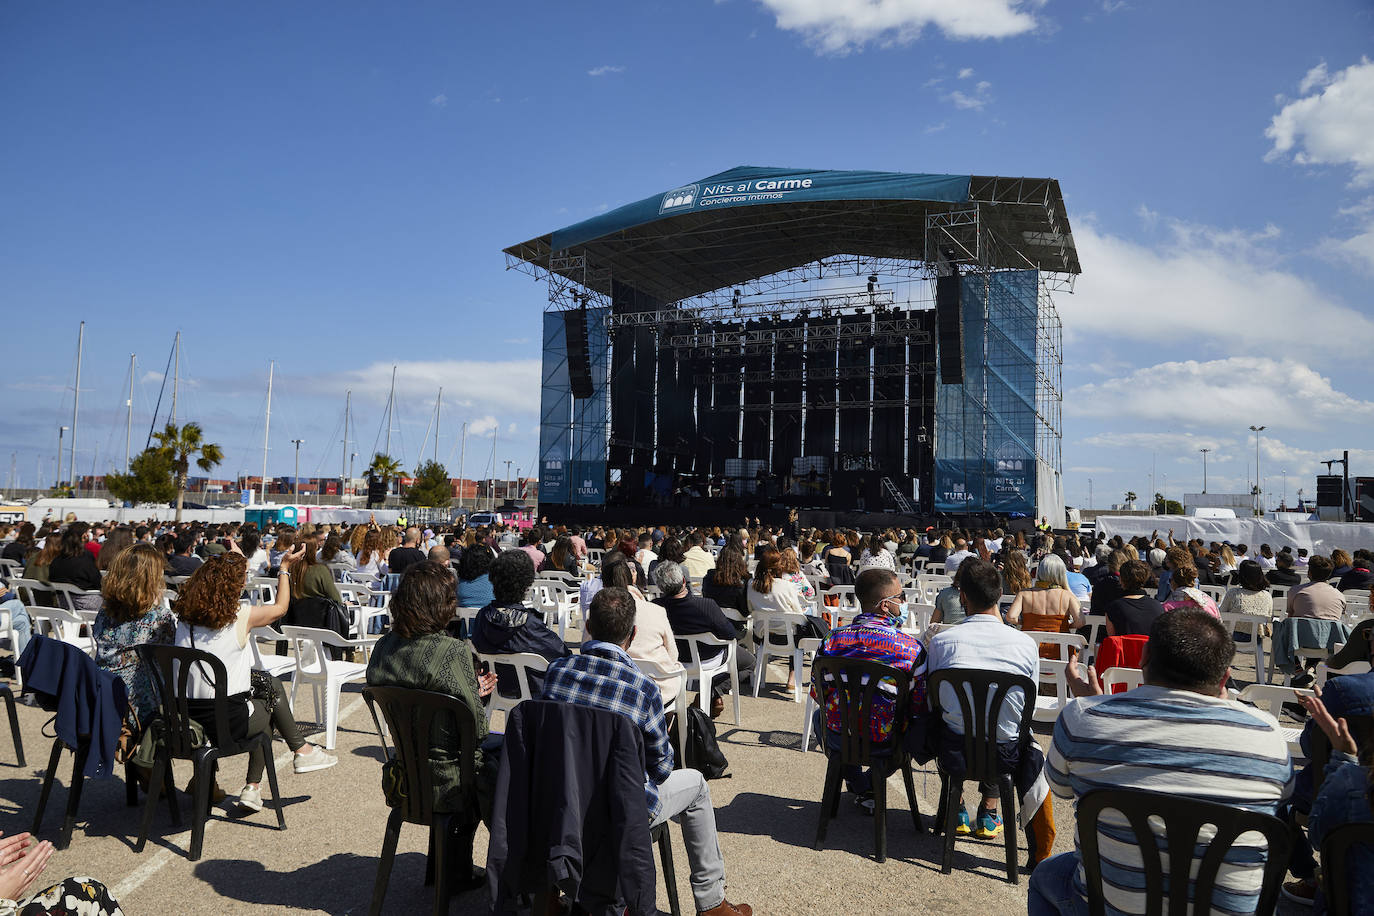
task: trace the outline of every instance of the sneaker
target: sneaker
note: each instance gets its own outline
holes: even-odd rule
[[[263,807],[262,797],[259,788],[250,784],[246,784],[239,793],[238,797],[238,801],[241,806],[251,811],[256,812],[261,811]]]
[[[995,839],[1002,835],[1003,823],[998,812],[980,808],[977,819],[977,828],[974,835],[980,839]]]
[[[1317,888],[1315,884],[1300,879],[1283,883],[1281,890],[1284,897],[1295,903],[1309,907],[1313,905]]]
[[[308,753],[294,755],[294,773],[301,774],[328,768],[337,764],[337,757],[327,754],[318,746],[313,746]]]
[[[968,835],[972,832],[972,829],[969,817],[965,807],[961,805],[958,811],[958,817],[956,829],[956,834],[961,836]]]

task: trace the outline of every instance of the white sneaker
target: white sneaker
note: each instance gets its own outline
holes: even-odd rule
[[[243,807],[255,812],[263,810],[263,804],[260,789],[250,784],[246,784],[240,792],[238,798],[239,804]]]
[[[294,773],[301,774],[328,768],[337,764],[337,757],[327,754],[318,746],[313,746],[310,752],[294,755]]]

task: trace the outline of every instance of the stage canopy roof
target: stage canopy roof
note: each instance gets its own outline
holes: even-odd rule
[[[981,222],[1001,243],[981,255],[986,266],[1077,274],[1080,268],[1058,180],[859,171],[803,170],[741,166],[630,204],[505,249],[514,266],[552,271],[609,296],[611,278],[669,303],[841,254],[920,261],[926,258],[925,233],[927,216],[977,208]]]

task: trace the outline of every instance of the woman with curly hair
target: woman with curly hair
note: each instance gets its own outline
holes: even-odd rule
[[[1214,599],[1197,588],[1198,573],[1193,556],[1187,548],[1178,546],[1168,548],[1165,561],[1170,573],[1167,583],[1168,593],[1162,602],[1165,611],[1173,611],[1181,608],[1194,607],[1205,611],[1214,617],[1219,617],[1219,612]]]
[[[386,558],[389,552],[385,535],[380,529],[368,529],[364,536],[361,549],[357,552],[355,574],[360,577],[378,579],[382,578],[387,573]]]
[[[299,774],[334,766],[338,759],[301,739],[282,685],[275,677],[268,677],[274,700],[267,702],[251,697],[252,652],[248,644],[252,628],[273,624],[285,614],[290,604],[292,571],[308,547],[299,544],[281,558],[275,604],[240,607],[239,598],[245,579],[246,561],[235,544],[231,551],[206,561],[182,586],[172,608],[178,619],[174,644],[206,651],[218,657],[226,668],[230,734],[238,741],[275,729],[294,753],[294,771]],[[201,666],[193,666],[188,681],[190,715],[209,729],[213,729],[215,687]],[[246,782],[239,794],[239,804],[253,811],[260,811],[263,806],[259,787],[266,761],[260,747],[250,751]]]
[[[116,675],[125,683],[129,707],[124,724],[129,737],[122,747],[129,753],[138,745],[144,727],[157,713],[158,699],[149,673],[134,650],[140,644],[172,644],[177,623],[164,598],[164,557],[152,544],[140,544],[119,552],[102,583],[103,604],[92,627],[96,650],[95,657],[98,666]]]

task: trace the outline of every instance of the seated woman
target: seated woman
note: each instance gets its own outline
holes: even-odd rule
[[[1169,572],[1168,586],[1169,592],[1168,597],[1162,602],[1165,610],[1170,611],[1182,608],[1195,607],[1203,610],[1215,617],[1219,615],[1215,601],[1208,595],[1196,587],[1198,574],[1192,554],[1185,547],[1175,546],[1166,550],[1166,562]]]
[[[333,605],[343,605],[343,600],[329,567],[316,558],[310,541],[302,543],[304,551],[290,571],[290,604],[282,622],[289,625],[333,630],[345,638],[349,636],[347,615],[341,615]],[[331,653],[341,651],[331,648]]]
[[[307,550],[300,544],[281,557],[275,604],[240,607],[239,600],[245,580],[246,560],[231,540],[232,550],[204,562],[182,586],[171,608],[178,618],[175,645],[203,650],[218,657],[225,665],[228,682],[224,687],[229,699],[230,733],[237,741],[275,729],[294,753],[294,772],[301,774],[334,766],[338,759],[300,738],[286,695],[275,676],[264,680],[274,697],[270,703],[252,697],[252,653],[248,644],[252,628],[270,625],[282,617],[289,607],[291,571]],[[189,714],[213,732],[215,684],[196,665],[188,678]],[[259,786],[266,762],[260,747],[249,753],[246,782],[238,796],[241,806],[257,812],[263,807]]]
[[[1150,570],[1145,564],[1137,560],[1129,560],[1120,566],[1119,579],[1124,595],[1112,601],[1104,610],[1106,636],[1148,635],[1155,620],[1165,612],[1164,607],[1152,596],[1146,593]]]
[[[780,552],[772,546],[764,546],[760,553],[754,576],[746,590],[749,612],[786,612],[806,614],[799,591],[795,584],[784,577]],[[794,638],[828,638],[829,630],[819,617],[809,617],[807,626],[798,624],[794,628]],[[761,642],[766,636],[771,643],[786,644],[786,637],[777,630],[765,635],[762,623],[755,617],[753,629],[756,640]],[[791,662],[789,657],[789,672],[788,689],[793,689],[795,673],[790,670]]]
[[[571,654],[558,635],[547,626],[540,614],[524,604],[525,595],[535,579],[533,564],[522,550],[505,551],[492,561],[489,573],[493,594],[493,601],[481,609],[473,621],[471,638],[474,649],[483,655],[529,653],[541,656],[549,661]],[[499,689],[504,696],[516,696],[519,692],[518,675],[508,666],[498,666]],[[542,688],[543,674],[530,675],[531,689],[537,693]]]
[[[664,671],[674,673],[684,669],[679,660],[677,644],[665,611],[662,607],[647,600],[641,591],[633,585],[634,575],[629,563],[617,551],[603,567],[601,579],[605,588],[617,587],[626,589],[634,599],[636,610],[634,634],[628,653],[633,660],[652,662]],[[671,707],[681,688],[681,679],[674,677],[653,677],[659,688],[665,712]]]
[[[458,563],[456,593],[458,607],[481,608],[491,603],[494,599],[489,573],[494,558],[490,550],[482,549],[464,549]]]
[[[0,837],[0,913],[4,916],[122,916],[122,910],[105,885],[88,877],[73,876],[55,884],[38,883],[54,852],[51,841],[31,842],[35,839],[27,832]],[[43,888],[36,892],[29,892],[36,885]]]
[[[355,576],[364,580],[381,578],[387,573],[386,557],[388,553],[387,538],[381,530],[373,528],[368,530],[364,536],[363,546],[355,557]]]
[[[356,560],[344,547],[343,541],[340,535],[336,533],[331,533],[326,538],[324,544],[319,551],[319,561],[327,566],[332,565],[338,565],[349,571],[356,569]]]
[[[1033,588],[1018,592],[1007,613],[1007,622],[1012,626],[1019,626],[1023,631],[1061,633],[1073,632],[1084,625],[1079,601],[1068,588],[1066,570],[1062,560],[1050,553],[1042,559],[1037,568],[1037,581]],[[1041,657],[1056,659],[1059,655],[1058,647],[1044,644],[1040,650]]]
[[[497,682],[494,674],[478,675],[470,644],[450,636],[445,630],[457,606],[450,573],[445,565],[427,560],[407,568],[391,598],[392,629],[378,640],[371,653],[366,676],[368,685],[402,687],[441,693],[457,698],[472,710],[476,726],[475,790],[481,819],[489,822],[502,739],[501,734],[489,734],[482,698],[489,694]],[[444,715],[432,725],[429,759],[435,795],[434,811],[448,814],[462,809],[466,787],[461,785],[458,736],[452,716]],[[466,863],[460,852],[457,859],[467,871],[467,879],[459,878],[460,889],[476,889],[485,883],[485,871],[470,867],[472,842],[479,819],[475,816],[463,824],[453,824],[459,850],[467,849]]]
[[[781,577],[796,586],[800,597],[805,604],[811,601],[816,597],[816,588],[803,573],[801,561],[796,550],[791,547],[791,542],[786,537],[779,540],[780,567]]]
[[[101,577],[95,557],[84,546],[89,537],[90,527],[86,522],[71,522],[60,536],[56,557],[52,560],[48,570],[48,580],[53,583],[65,583],[89,592],[97,592],[101,586]],[[98,594],[73,595],[76,610],[98,611],[102,601]]]
[[[137,748],[145,726],[157,713],[159,701],[149,672],[141,663],[134,647],[145,644],[172,644],[177,623],[164,598],[164,562],[162,554],[151,544],[139,544],[119,554],[102,581],[103,603],[92,628],[98,666],[117,675],[125,683],[129,707],[121,737],[120,759],[126,759]]]
[[[1262,618],[1264,622],[1263,633],[1268,636],[1272,625],[1274,602],[1266,576],[1261,566],[1253,560],[1241,561],[1235,576],[1239,584],[1228,589],[1223,598],[1217,613],[1243,613]]]
[[[962,563],[956,570],[951,580],[951,584],[936,594],[934,602],[934,608],[930,620],[930,624],[954,624],[962,622],[967,615],[961,600],[959,591],[960,585],[960,574],[963,568]]]
[[[701,596],[713,600],[721,609],[730,608],[743,617],[748,615],[748,605],[746,591],[749,575],[745,555],[733,547],[725,547],[717,557],[715,567],[705,574],[701,587]]]
[[[579,575],[578,562],[572,539],[565,535],[558,538],[549,554],[544,567],[545,571],[555,571],[566,572],[574,576]]]

